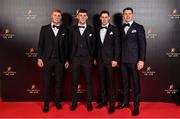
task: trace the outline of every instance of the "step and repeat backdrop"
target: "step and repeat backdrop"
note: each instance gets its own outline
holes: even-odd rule
[[[43,100],[43,81],[41,69],[37,67],[36,62],[38,38],[39,38],[39,32],[42,25],[50,24],[50,14],[52,9],[57,8],[62,10],[63,14],[63,21],[65,25],[69,26],[76,23],[74,16],[77,9],[82,8],[87,9],[89,17],[88,23],[94,26],[98,26],[98,15],[101,10],[109,10],[111,17],[111,23],[120,28],[122,21],[121,11],[126,7],[133,7],[135,14],[135,21],[144,25],[146,33],[147,43],[147,55],[145,67],[141,72],[141,77],[142,101],[164,101],[166,102],[173,101],[180,87],[180,12],[180,0],[2,0],[0,3],[0,76],[2,97],[3,101],[39,101]],[[62,101],[71,101],[71,84],[72,78],[71,73],[71,69],[67,69],[65,73]],[[93,84],[94,100],[98,99],[99,85],[97,69],[94,65],[93,72]],[[78,86],[78,90],[80,101],[86,98],[86,87],[82,76]],[[119,71],[117,67],[116,72],[116,94],[118,95],[118,99],[121,99],[122,87]]]

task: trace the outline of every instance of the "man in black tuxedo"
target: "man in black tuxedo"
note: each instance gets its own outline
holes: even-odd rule
[[[61,92],[63,76],[63,70],[65,65],[65,68],[68,68],[68,62],[66,62],[67,58],[67,53],[68,47],[67,48],[68,41],[68,37],[67,30],[66,28],[62,26],[61,19],[61,11],[57,9],[54,9],[51,14],[51,24],[46,25],[41,28],[39,39],[38,48],[37,65],[41,68],[43,68],[44,86],[45,90],[44,97],[44,103],[43,112],[48,112],[49,110],[49,103],[51,100],[51,89],[50,91],[51,84],[51,80],[52,74],[54,74],[55,80],[55,105],[57,109],[61,109],[62,107],[60,103]]]
[[[122,40],[121,45],[122,43],[121,50],[121,63],[120,65],[122,74],[123,86],[123,102],[117,108],[121,109],[125,107],[129,107],[129,83],[130,77],[133,82],[134,100],[134,109],[132,113],[132,115],[136,116],[137,115],[139,114],[140,94],[140,79],[139,72],[144,66],[145,57],[146,53],[146,44],[145,31],[143,26],[133,21],[133,9],[131,8],[125,8],[123,11],[123,18],[124,22],[123,27],[124,34],[123,32],[121,41]]]
[[[75,110],[77,106],[78,98],[77,91],[77,87],[79,82],[80,76],[80,71],[82,68],[83,73],[84,73],[87,89],[87,109],[88,111],[92,111],[93,110],[92,101],[92,81],[91,77],[92,67],[92,63],[94,56],[95,43],[94,32],[93,28],[86,23],[88,22],[86,22],[88,18],[87,11],[84,9],[79,9],[76,17],[78,21],[78,24],[75,25],[70,28],[69,33],[70,54],[70,60],[72,64],[72,78],[73,76],[72,83],[72,105],[70,106],[70,110]]]
[[[110,19],[109,12],[107,11],[102,11],[100,14],[101,26],[102,27],[98,28],[97,36],[96,53],[97,51],[96,60],[98,66],[100,79],[100,101],[96,108],[101,108],[106,105],[107,105],[106,98],[106,92],[108,92],[109,101],[110,101],[108,113],[114,113],[115,109],[115,95],[114,72],[114,67],[116,67],[117,66],[120,53],[120,41],[118,32],[117,28],[109,23]],[[106,84],[107,86],[109,88],[106,88]]]

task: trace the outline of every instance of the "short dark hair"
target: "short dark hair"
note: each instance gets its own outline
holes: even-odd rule
[[[77,14],[82,13],[87,13],[87,10],[85,9],[78,9],[78,10]]]
[[[133,9],[131,7],[127,7],[123,9],[123,13],[127,10],[131,10],[132,14],[133,13]]]
[[[108,17],[110,15],[109,11],[105,10],[104,10],[100,12],[100,16],[103,14],[108,14]]]
[[[61,14],[62,13],[60,9],[53,9],[51,13],[52,15],[53,12],[57,12]]]

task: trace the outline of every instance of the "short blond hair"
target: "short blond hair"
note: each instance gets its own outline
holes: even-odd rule
[[[61,14],[62,13],[60,9],[53,9],[51,13],[51,14],[55,12],[57,12]]]

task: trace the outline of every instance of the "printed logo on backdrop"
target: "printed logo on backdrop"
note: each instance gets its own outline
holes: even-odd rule
[[[178,91],[174,85],[175,84],[170,84],[168,89],[163,90],[168,94],[174,94],[178,92]]]
[[[155,39],[157,37],[157,33],[153,33],[155,32],[151,30],[153,29],[149,28],[147,32],[146,37],[148,39]]]
[[[166,54],[169,58],[178,58],[180,54],[180,52],[177,52],[179,51],[175,48],[171,48]]]
[[[29,47],[28,52],[27,52],[24,54],[28,57],[37,57],[37,53],[34,48],[30,48]]]
[[[172,19],[180,19],[180,13],[178,13],[177,9],[173,9],[169,15],[168,16]]]
[[[156,72],[153,70],[151,66],[147,66],[142,70],[142,74],[145,76],[154,76]]]
[[[85,92],[87,91],[81,87],[83,86],[80,84],[78,84],[77,91],[77,93],[81,94]]]
[[[34,83],[33,85],[32,83],[31,88],[27,89],[27,92],[30,94],[38,94],[40,91],[39,87],[38,89]]]
[[[4,33],[1,33],[1,37],[4,39],[12,39],[15,35],[12,33],[11,32],[9,28],[4,28],[6,29],[2,32]]]
[[[37,15],[33,13],[34,12],[30,9],[28,10],[27,10],[25,15],[24,15],[26,19],[31,20],[32,19],[36,19]]]
[[[16,72],[11,66],[10,66],[6,67],[5,71],[3,71],[3,74],[6,76],[13,76],[17,73]]]

